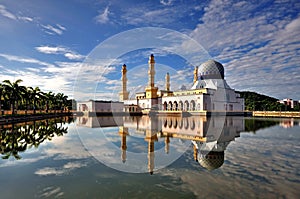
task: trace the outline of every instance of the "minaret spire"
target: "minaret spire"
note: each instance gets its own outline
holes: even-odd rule
[[[198,81],[198,66],[196,66],[194,70],[194,79],[193,83],[197,83],[195,82]]]
[[[167,73],[165,78],[166,82],[165,89],[168,91],[170,91],[170,77],[169,73]]]
[[[157,94],[158,88],[154,86],[155,68],[155,63],[154,56],[152,53],[149,58],[148,65],[149,65],[148,74],[148,84],[146,88],[146,98],[149,99],[153,99],[157,98]],[[152,102],[151,103],[152,105]]]
[[[154,83],[155,69],[154,67],[155,63],[154,56],[152,53],[149,58],[148,65],[149,63],[148,78],[149,78],[148,81],[148,86],[150,87],[154,87]]]
[[[119,127],[119,134],[121,137],[121,158],[123,163],[127,162],[126,161],[126,149],[127,151],[126,137],[128,134],[128,128],[126,127]]]
[[[120,101],[128,100],[129,91],[128,93],[127,88],[127,71],[125,63],[122,67],[122,71],[121,69],[122,75],[122,91],[119,93]]]

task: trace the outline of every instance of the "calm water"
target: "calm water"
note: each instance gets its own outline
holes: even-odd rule
[[[74,120],[67,118],[58,118],[54,120],[39,121],[5,126],[0,126],[1,155],[0,164],[0,198],[243,198],[300,198],[300,130],[299,121],[295,119],[259,119],[236,117],[190,117],[186,118],[172,117],[114,117],[89,118],[81,117]]]

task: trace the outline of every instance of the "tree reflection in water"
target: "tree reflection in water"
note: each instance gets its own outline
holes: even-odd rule
[[[14,124],[4,125],[0,126],[0,152],[2,156],[1,159],[9,159],[11,156],[18,160],[22,158],[18,153],[23,152],[27,149],[33,147],[37,148],[38,146],[46,140],[52,140],[53,137],[58,136],[62,136],[68,132],[68,127],[63,126],[66,123],[70,123],[73,119],[70,117],[62,117],[58,118],[50,119],[38,121],[32,121],[19,124]]]

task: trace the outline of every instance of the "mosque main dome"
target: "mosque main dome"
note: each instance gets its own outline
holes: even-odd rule
[[[219,152],[215,151],[211,151],[207,153],[208,154],[202,153],[198,154],[198,161],[201,166],[209,170],[213,170],[218,168],[222,166],[224,162],[224,151]]]
[[[200,65],[199,70],[200,78],[205,79],[224,79],[224,68],[222,64],[214,60],[208,60]]]

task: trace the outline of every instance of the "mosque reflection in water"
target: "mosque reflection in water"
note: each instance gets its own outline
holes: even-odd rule
[[[159,142],[164,142],[164,151],[168,154],[170,149],[169,145],[174,139],[178,139],[186,141],[193,147],[193,154],[190,155],[203,167],[209,170],[213,170],[222,166],[224,162],[224,152],[231,141],[240,136],[240,132],[245,131],[244,118],[240,117],[217,116],[205,117],[196,116],[184,117],[157,116],[153,117],[147,116],[135,117],[126,117],[78,117],[76,121],[77,126],[95,128],[99,127],[103,128],[110,127],[118,127],[119,129],[121,157],[120,161],[125,162],[128,143],[127,137],[138,132],[143,137],[147,146],[148,171],[151,175],[155,167],[154,157],[155,155],[155,144]]]

